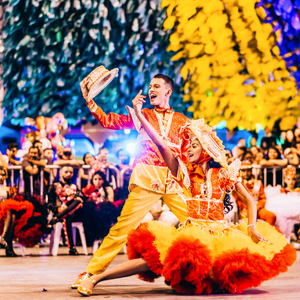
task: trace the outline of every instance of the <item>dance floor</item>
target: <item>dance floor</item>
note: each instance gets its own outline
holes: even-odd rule
[[[84,269],[92,257],[83,255],[77,256],[67,256],[67,248],[59,248],[59,256],[55,257],[46,255],[48,248],[25,248],[26,257],[8,258],[4,257],[4,250],[0,249],[0,300],[40,300],[77,299],[82,298],[75,290],[71,290],[70,285]],[[247,299],[256,300],[264,299],[269,300],[300,299],[300,253],[298,250],[298,258],[295,264],[291,267],[287,273],[282,274],[274,279],[264,283],[260,287],[247,290],[241,294],[233,295],[228,294],[220,295],[189,296],[176,294],[174,290],[164,284],[164,280],[160,278],[154,283],[146,283],[137,279],[135,276],[116,280],[107,281],[97,285],[91,299],[174,299],[207,299],[211,300],[218,299],[226,299],[231,298],[235,300]],[[114,261],[111,266],[114,266],[128,260],[125,254],[119,254]],[[14,250],[19,254],[19,249]],[[79,252],[83,250],[79,247]]]

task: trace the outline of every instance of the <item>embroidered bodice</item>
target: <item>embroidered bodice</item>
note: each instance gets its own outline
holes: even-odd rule
[[[189,193],[190,197],[185,197],[187,206],[188,219],[196,221],[217,221],[224,220],[223,203],[226,193],[231,192],[234,188],[235,184],[241,180],[238,175],[238,171],[240,162],[239,161],[229,166],[228,171],[223,168],[210,168],[205,179],[202,181],[195,181],[197,180],[187,182],[187,174],[191,179],[192,177],[190,173],[181,163],[180,166],[185,176],[181,177],[182,182],[186,185],[189,184]]]

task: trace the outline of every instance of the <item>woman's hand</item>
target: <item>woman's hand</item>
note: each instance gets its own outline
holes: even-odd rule
[[[140,91],[133,100],[132,102],[133,106],[134,109],[137,116],[139,116],[141,113],[142,107],[143,105],[146,101],[143,99],[147,96],[141,95],[142,91],[141,89]]]
[[[253,226],[249,226],[248,229],[248,234],[255,243],[262,242],[269,242],[264,238],[263,238],[261,234],[257,231],[256,232],[256,228]]]

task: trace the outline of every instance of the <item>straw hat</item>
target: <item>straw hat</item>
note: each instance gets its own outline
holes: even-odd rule
[[[216,133],[209,125],[205,124],[205,120],[203,119],[199,119],[197,120],[192,120],[190,125],[190,129],[191,129],[193,133],[200,142],[202,146],[206,151],[216,162],[220,163],[223,167],[227,169],[228,167],[225,154],[224,146],[222,142],[218,137]]]
[[[88,97],[89,99],[90,100],[100,93],[112,80],[118,73],[118,68],[116,68],[110,71],[108,70],[103,66],[99,66],[90,73],[87,77],[87,87],[89,91]]]

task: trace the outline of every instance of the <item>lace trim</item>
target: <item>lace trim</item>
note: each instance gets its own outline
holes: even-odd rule
[[[159,125],[162,137],[168,141],[169,141],[168,136],[170,129],[174,113],[173,111],[170,115],[166,129],[166,131],[163,125],[162,119],[159,113],[155,111],[154,111],[158,120]]]
[[[235,160],[235,161],[231,163],[228,167],[229,179],[234,181],[238,181],[240,167],[241,165],[241,161],[238,159]]]
[[[131,116],[133,120],[135,127],[138,132],[140,132],[141,127],[142,127],[141,123],[136,115],[136,114],[133,108],[132,108],[128,106],[126,106],[126,108],[128,112]]]
[[[186,165],[182,162],[180,158],[177,157],[178,163],[179,161],[179,166],[181,169],[184,176],[183,181],[183,185],[187,188],[185,189],[189,189],[189,188],[191,184],[188,171]]]

